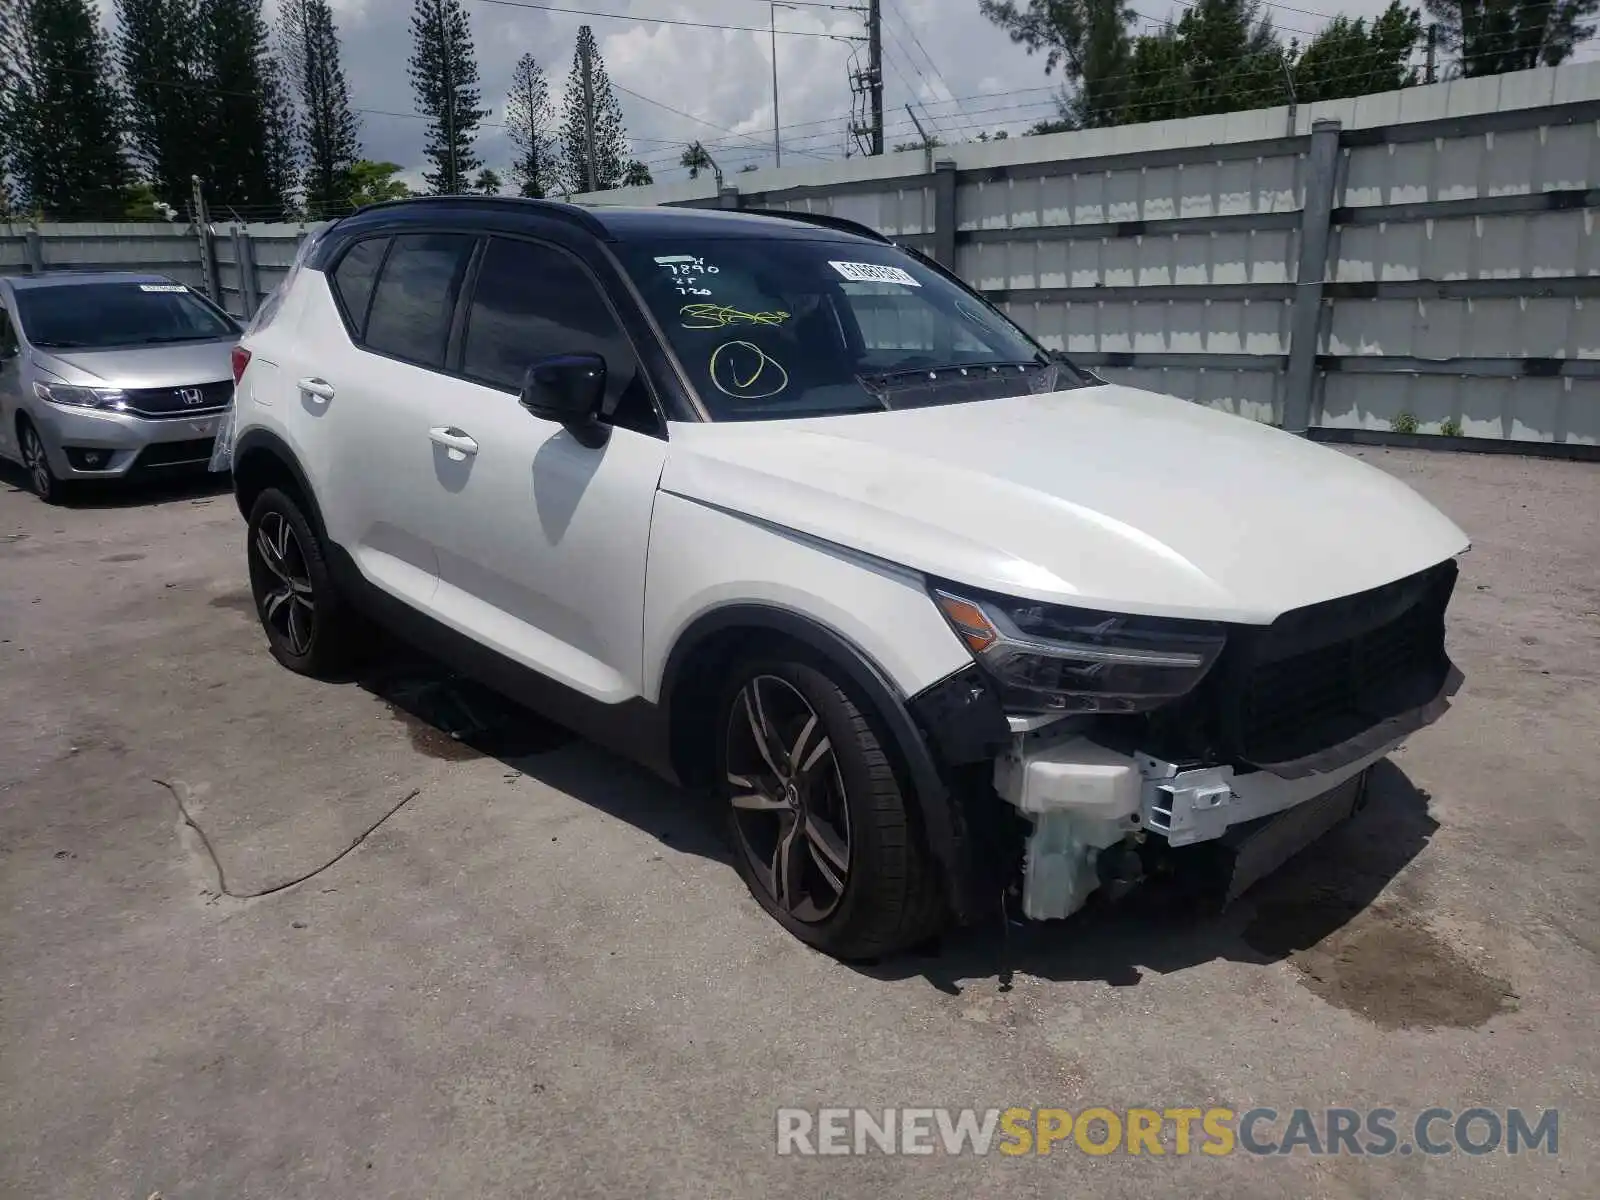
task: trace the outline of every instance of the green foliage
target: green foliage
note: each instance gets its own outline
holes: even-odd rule
[[[471,190],[480,195],[493,196],[501,194],[502,186],[502,181],[499,175],[491,169],[483,168],[473,182]]]
[[[413,48],[408,67],[419,109],[428,119],[424,152],[435,168],[423,176],[435,196],[467,192],[469,175],[483,165],[473,149],[476,129],[488,112],[480,107],[479,76],[467,15],[459,0],[417,0],[411,18]]]
[[[648,186],[653,183],[653,176],[646,164],[638,160],[630,160],[624,170],[621,182],[621,186],[631,187]]]
[[[679,165],[687,169],[691,180],[697,179],[702,170],[713,170],[714,166],[711,157],[702,144],[697,140],[686,148],[680,158]]]
[[[1128,29],[1136,18],[1135,11],[1121,0],[1027,0],[1024,6],[1013,0],[978,0],[981,13],[1008,32],[1012,41],[1026,47],[1029,53],[1044,53],[1047,75],[1059,66],[1070,87],[1062,102],[1062,128],[1084,128],[1118,124],[1127,101],[1130,47]],[[1035,127],[1034,132],[1058,131]]]
[[[198,0],[116,0],[117,54],[127,106],[128,134],[136,161],[162,201],[187,212],[191,201],[191,176],[206,174],[206,147],[203,135],[210,103],[201,67]]]
[[[516,152],[511,168],[511,175],[521,197],[542,198],[560,188],[556,141],[552,128],[554,119],[547,80],[533,55],[524,53],[517,63],[507,103],[505,122],[507,134]]]
[[[1419,425],[1418,419],[1412,414],[1408,412],[1401,412],[1391,419],[1390,427],[1393,432],[1404,434],[1413,434],[1417,432]]]
[[[342,67],[340,41],[329,0],[281,0],[279,33],[286,69],[300,108],[293,126],[304,171],[305,203],[312,217],[333,216],[347,210],[350,203],[350,168],[360,158],[359,125],[351,106],[349,90]]]
[[[349,174],[350,192],[350,202],[356,207],[409,197],[412,193],[405,183],[392,178],[404,168],[392,162],[378,162],[363,159],[352,164]]]
[[[167,221],[173,218],[173,210],[168,210],[151,185],[145,181],[136,181],[123,189],[121,219],[129,221]]]
[[[1411,53],[1424,34],[1420,14],[1393,0],[1388,9],[1373,20],[1370,28],[1365,20],[1337,16],[1322,29],[1294,62],[1293,73],[1297,101],[1307,103],[1397,89],[1418,83],[1418,72],[1408,65]]]
[[[1427,11],[1439,24],[1441,44],[1458,55],[1461,73],[1470,77],[1564,63],[1577,47],[1596,32],[1596,15],[1600,10],[1600,0],[1425,0]]]
[[[572,66],[563,100],[560,136],[563,183],[573,192],[588,191],[590,154],[588,128],[590,113],[593,125],[593,172],[596,190],[608,190],[623,184],[629,168],[627,142],[620,104],[614,93],[591,28],[584,24],[579,30]],[[590,57],[590,106],[586,111],[582,64],[586,48]]]
[[[7,103],[9,166],[29,207],[57,220],[103,219],[120,215],[128,172],[121,145],[121,100],[111,80],[111,45],[89,0],[28,0],[19,13],[17,72]]]
[[[1028,132],[1035,134],[1234,111],[1297,101],[1307,103],[1400,88],[1420,82],[1412,60],[1423,35],[1422,12],[1395,0],[1374,19],[1335,16],[1307,45],[1284,44],[1268,17],[1265,0],[1197,0],[1183,5],[1178,19],[1135,37],[1129,31],[1138,13],[1120,0],[979,0],[980,11],[1030,52],[1044,55],[1047,75],[1059,70],[1065,81],[1056,118],[1036,123]],[[1577,45],[1595,34],[1600,0],[1424,0],[1428,11],[1439,23],[1441,49],[1458,51],[1462,74],[1485,74],[1567,62]]]
[[[292,194],[298,182],[292,127],[293,112],[280,64],[270,51],[268,27],[262,13],[262,0],[199,0],[196,40],[204,90],[192,96],[188,136],[203,147],[204,159],[199,171],[206,184],[208,202],[214,213],[224,216],[237,214],[248,220],[280,220],[292,207]]]
[[[1439,435],[1450,437],[1462,437],[1462,426],[1460,420],[1454,417],[1450,417],[1440,423]]]

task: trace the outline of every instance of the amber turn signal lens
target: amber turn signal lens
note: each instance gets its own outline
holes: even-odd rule
[[[983,652],[999,638],[999,634],[977,604],[939,590],[935,595],[936,602],[963,640],[974,654]]]

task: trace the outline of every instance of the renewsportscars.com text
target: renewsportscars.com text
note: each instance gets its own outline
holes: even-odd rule
[[[1141,1156],[1332,1155],[1354,1156],[1559,1153],[1559,1110],[1428,1107],[1408,1115],[1391,1108],[1245,1109],[1184,1107],[1115,1109],[1096,1106],[1081,1109],[1012,1107],[1004,1109],[898,1108],[783,1108],[776,1113],[776,1148],[779,1155],[1048,1155],[1052,1153]]]

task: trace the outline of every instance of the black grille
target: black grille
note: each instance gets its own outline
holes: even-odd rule
[[[147,446],[139,455],[135,465],[140,468],[167,467],[209,462],[214,444],[214,438],[204,438],[152,444]]]
[[[1232,758],[1259,765],[1279,764],[1312,757],[1434,700],[1452,670],[1444,648],[1444,612],[1453,589],[1457,569],[1452,561],[1382,588],[1288,613],[1266,629],[1230,629],[1230,644],[1212,682],[1222,747]]]
[[[127,389],[127,411],[139,416],[156,418],[193,416],[225,408],[232,396],[234,385],[231,380],[221,381],[175,388]]]

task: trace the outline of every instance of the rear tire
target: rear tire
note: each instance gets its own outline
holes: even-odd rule
[[[256,498],[249,515],[247,553],[252,595],[273,656],[290,671],[314,677],[340,674],[354,662],[360,623],[333,583],[322,548],[298,498],[278,488],[267,488]]]
[[[828,673],[825,665],[778,657],[747,660],[730,674],[719,710],[716,758],[719,793],[727,807],[737,866],[755,898],[784,927],[807,944],[843,960],[875,959],[925,942],[941,928],[946,915],[934,866],[893,768],[868,718]]]

